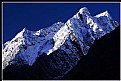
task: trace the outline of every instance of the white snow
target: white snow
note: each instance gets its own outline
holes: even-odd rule
[[[40,34],[40,30],[39,30],[35,32],[36,33],[32,35],[36,35],[39,36]]]
[[[59,48],[62,44],[63,46],[63,44],[70,33],[70,30],[67,29],[69,29],[67,25],[65,24],[54,36],[53,38],[55,42],[54,47],[52,49],[51,48],[47,54],[48,55]]]
[[[103,12],[95,16],[96,17],[107,16],[108,16],[108,11],[104,11],[106,12]]]

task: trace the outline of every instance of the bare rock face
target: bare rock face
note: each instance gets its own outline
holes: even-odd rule
[[[16,66],[15,69],[18,68],[20,68],[19,69],[25,65],[30,68],[30,73],[34,73],[39,75],[42,77],[39,77],[39,78],[33,75],[32,77],[36,77],[34,78],[37,79],[59,79],[63,77],[66,74],[77,64],[84,55],[88,55],[87,54],[94,41],[100,39],[100,38],[108,33],[109,33],[117,27],[118,27],[118,23],[112,19],[112,18],[108,12],[106,11],[95,16],[91,16],[91,15],[86,7],[82,8],[81,8],[77,14],[76,14],[65,23],[65,24],[60,22],[56,23],[49,27],[41,29],[38,31],[30,31],[25,28],[19,33],[10,41],[9,41],[4,44],[3,45],[2,56],[3,70],[11,66],[11,67]],[[27,77],[30,78],[32,78],[31,77]]]

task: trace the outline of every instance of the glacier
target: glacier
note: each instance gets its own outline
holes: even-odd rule
[[[35,63],[36,59],[40,57],[44,54],[45,54],[48,56],[52,55],[53,58],[57,60],[56,61],[51,63],[53,65],[49,68],[60,70],[62,70],[60,74],[56,76],[53,77],[53,79],[55,79],[59,77],[61,77],[69,71],[76,65],[83,55],[87,55],[88,52],[92,44],[94,44],[94,42],[96,39],[98,40],[103,36],[108,33],[109,33],[119,26],[118,22],[112,19],[112,18],[108,12],[108,11],[103,12],[95,16],[92,16],[86,7],[82,7],[72,18],[68,19],[68,20],[66,23],[58,22],[49,27],[40,29],[41,30],[36,31],[32,31],[28,30],[25,28],[20,32],[10,41],[7,41],[4,45],[3,43],[2,52],[2,65],[3,63],[2,69],[4,69],[9,65],[22,65],[27,64],[30,66],[31,66]],[[50,60],[49,58],[48,62]]]

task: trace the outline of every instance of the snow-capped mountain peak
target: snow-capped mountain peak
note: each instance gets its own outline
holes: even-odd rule
[[[112,19],[109,13],[107,12],[109,11],[105,11],[101,13],[95,16],[95,17],[99,17],[104,16],[110,17],[110,19]]]
[[[47,28],[44,28],[37,31],[30,31],[25,28],[19,33],[10,41],[5,43],[3,46],[2,55],[3,69],[9,65],[12,64],[20,65],[25,64],[32,66],[33,64],[36,60],[39,57],[44,53],[48,55],[52,54],[53,52],[57,50],[61,50],[66,51],[64,52],[68,54],[72,54],[72,55],[78,52],[80,56],[85,55],[88,53],[90,46],[94,43],[95,39],[98,39],[115,29],[118,25],[118,23],[112,19],[112,18],[108,12],[106,11],[95,16],[94,17],[92,16],[91,15],[86,7],[82,7],[77,13],[64,24],[65,23],[58,22]],[[83,52],[81,53],[77,51],[81,50]],[[80,58],[81,57],[77,57],[79,61]]]
[[[53,38],[55,42],[55,44],[53,48],[49,50],[50,51],[46,54],[48,55],[59,48],[62,44],[63,45],[68,36],[70,35],[71,38],[71,35],[69,34],[73,33],[75,39],[77,39],[86,42],[82,44],[82,42],[79,42],[81,46],[80,47],[81,51],[82,49],[85,56],[86,55],[90,47],[89,45],[85,45],[85,44],[88,39],[88,43],[89,41],[92,45],[95,39],[98,39],[105,34],[111,31],[112,29],[113,31],[113,28],[107,31],[104,27],[103,29],[103,27],[107,26],[107,29],[109,25],[110,27],[108,28],[112,27],[112,23],[109,22],[112,20],[112,19],[109,13],[107,12],[109,11],[106,11],[95,16],[96,17],[98,18],[96,18],[92,17],[89,12],[87,8],[85,7],[83,8],[81,8],[78,13],[71,18],[66,22],[64,26],[62,26],[58,32],[57,32]],[[88,34],[89,32],[90,36],[89,38],[86,38],[86,36],[84,35]],[[82,30],[84,31],[83,33],[80,31],[78,30]],[[102,24],[101,25],[97,23],[100,23],[100,20]],[[77,24],[77,27],[73,25],[76,24]],[[102,25],[105,23],[107,23],[106,25]],[[100,33],[100,35],[99,36],[95,36],[98,35],[98,34]],[[103,19],[99,19],[102,17],[103,17]],[[78,35],[81,33],[82,33],[82,35]],[[118,24],[115,25],[118,26]],[[93,34],[94,32],[94,36]],[[85,41],[84,40],[85,38]],[[93,42],[90,42],[91,41]]]
[[[79,12],[81,14],[89,15],[90,16],[91,15],[87,8],[85,7],[84,7],[80,9]]]

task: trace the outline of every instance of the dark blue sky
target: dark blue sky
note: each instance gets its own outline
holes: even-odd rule
[[[92,16],[94,16],[102,12],[107,10],[109,12],[113,19],[119,22],[120,18],[120,3],[4,3],[3,6],[3,43],[4,43],[9,40],[10,40],[19,32],[25,27],[30,30],[38,30],[42,28],[42,27],[46,27],[50,26],[54,23],[59,22],[57,21],[65,22],[74,15],[78,12],[81,7],[87,7]]]

